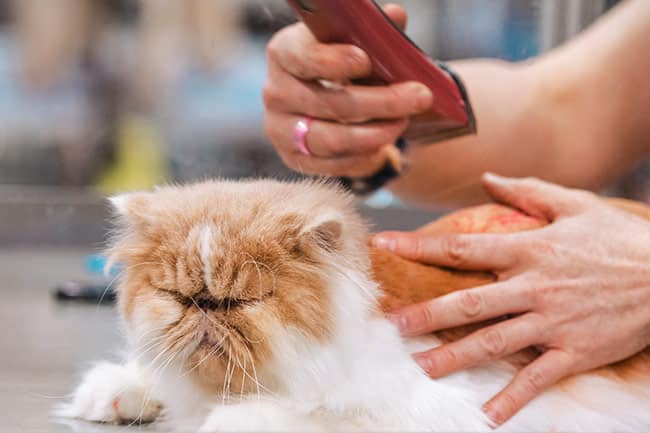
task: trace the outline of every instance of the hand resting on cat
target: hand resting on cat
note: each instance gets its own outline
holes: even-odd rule
[[[404,335],[411,336],[509,315],[513,317],[465,338],[416,355],[416,360],[431,377],[438,377],[533,346],[544,350],[544,354],[518,373],[510,384],[484,407],[494,422],[502,423],[547,387],[564,377],[628,358],[650,346],[650,222],[615,208],[589,192],[569,189],[534,179],[509,179],[486,174],[485,187],[494,199],[553,223],[543,229],[525,233],[493,234],[474,234],[483,231],[491,232],[490,219],[474,221],[468,218],[461,220],[467,228],[457,227],[454,232],[475,232],[471,234],[439,235],[419,232],[407,233],[390,232],[374,236],[375,243],[383,243],[391,251],[409,259],[437,265],[494,272],[497,282],[404,308],[394,317]],[[628,202],[625,206],[634,208],[638,214],[650,217],[650,208]]]
[[[57,408],[54,414],[93,421],[125,423],[153,421],[161,412],[181,431],[490,431],[490,422],[481,410],[481,403],[506,385],[536,353],[531,349],[432,381],[410,355],[469,334],[472,326],[419,337],[402,338],[383,312],[458,290],[494,282],[491,273],[456,271],[410,261],[381,250],[368,249],[368,228],[353,207],[352,197],[330,184],[310,182],[286,183],[262,180],[245,182],[215,181],[119,196],[112,200],[117,214],[117,231],[109,253],[124,266],[118,289],[118,307],[124,323],[129,355],[123,364],[100,363],[85,375],[71,401]],[[649,354],[643,352],[622,365],[575,376],[550,388],[498,429],[502,431],[641,431],[650,426]],[[425,229],[450,234],[468,216],[499,221],[494,230],[504,232],[538,228],[543,222],[498,205],[487,205],[447,216]]]

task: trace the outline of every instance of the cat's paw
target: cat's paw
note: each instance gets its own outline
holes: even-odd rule
[[[326,431],[321,426],[296,410],[290,410],[286,407],[271,401],[257,400],[250,400],[235,404],[217,406],[209,415],[199,431],[201,433],[268,432],[317,432]]]
[[[162,411],[162,404],[150,395],[150,390],[142,376],[141,371],[133,364],[120,365],[108,363],[100,363],[84,375],[82,382],[77,388],[71,401],[54,409],[53,416],[76,418],[94,422],[126,424],[131,423],[146,423],[154,421]]]

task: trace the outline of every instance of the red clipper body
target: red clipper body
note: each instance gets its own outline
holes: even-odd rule
[[[358,46],[368,54],[372,62],[373,72],[370,77],[355,81],[364,84],[385,84],[409,81],[417,81],[426,85],[434,94],[434,103],[431,110],[411,118],[410,125],[403,137],[411,144],[426,144],[476,132],[476,123],[468,96],[459,77],[445,65],[431,59],[421,50],[390,20],[373,0],[286,0],[319,41],[327,43],[343,43]]]

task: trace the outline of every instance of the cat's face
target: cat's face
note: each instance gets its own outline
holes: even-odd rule
[[[118,293],[120,306],[134,350],[157,368],[180,367],[202,386],[215,391],[249,392],[256,389],[279,346],[288,332],[299,332],[310,340],[325,342],[330,338],[332,326],[331,294],[327,266],[351,266],[360,269],[367,267],[365,247],[366,228],[351,207],[350,198],[331,186],[307,182],[290,184],[270,181],[233,182],[212,181],[185,187],[166,187],[151,193],[135,193],[116,197],[112,201],[118,212],[119,228],[111,254],[125,266]]]

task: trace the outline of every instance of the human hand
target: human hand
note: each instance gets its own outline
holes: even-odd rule
[[[507,234],[468,234],[437,236],[414,233],[383,233],[374,237],[374,244],[411,260],[466,270],[491,270],[497,277],[497,282],[472,289],[455,292],[431,301],[403,308],[392,318],[404,335],[412,336],[515,314],[514,317],[484,328],[464,338],[415,355],[415,359],[430,376],[435,378],[491,360],[506,356],[530,346],[542,348],[542,355],[518,373],[507,387],[485,404],[484,410],[496,425],[502,424],[542,391],[565,377],[625,359],[641,351],[650,344],[650,222],[612,207],[591,193],[567,189],[534,179],[514,180],[486,174],[484,181],[486,189],[497,200],[550,222],[548,226],[532,231]]]
[[[264,90],[265,116],[265,130],[284,162],[290,167],[303,173],[331,176],[365,177],[373,174],[384,165],[386,158],[383,148],[393,145],[407,128],[409,116],[426,111],[432,104],[433,96],[427,87],[420,83],[410,82],[384,86],[366,86],[351,84],[350,80],[367,76],[372,72],[371,60],[360,48],[350,45],[319,43],[304,24],[298,23],[279,31],[268,44],[269,71]],[[294,126],[305,115],[313,118],[307,140],[310,155],[302,154],[294,142]],[[406,14],[400,6],[388,5],[384,11],[403,29],[406,24]],[[338,84],[335,86],[323,86],[322,80]]]

